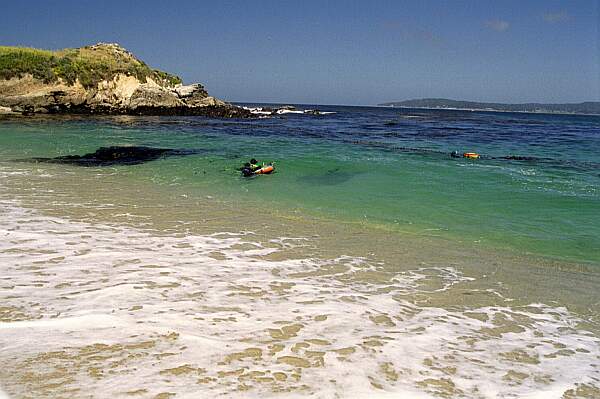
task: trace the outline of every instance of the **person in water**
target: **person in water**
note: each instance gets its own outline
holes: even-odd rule
[[[264,161],[262,164],[259,164],[259,161],[254,158],[252,158],[249,162],[245,163],[243,167],[240,169],[242,173],[243,176],[248,177],[253,175],[257,173],[256,172],[265,167]],[[271,166],[270,170],[267,171],[262,173],[271,173],[273,169],[273,162],[270,162],[266,167]]]
[[[243,176],[247,177],[252,175],[263,166],[259,165],[259,161],[254,158],[253,158],[249,161],[251,162],[246,162],[242,168],[240,169],[242,173]]]
[[[254,158],[253,157],[250,161],[249,165],[252,172],[254,172],[262,167],[264,165],[259,165],[258,163],[259,161]]]

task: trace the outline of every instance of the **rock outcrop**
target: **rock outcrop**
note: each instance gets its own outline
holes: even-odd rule
[[[7,47],[0,47],[0,113],[7,114],[15,113],[22,114],[49,113],[156,115],[202,115],[220,117],[248,117],[252,114],[247,110],[230,104],[210,96],[201,84],[183,85],[178,77],[150,68],[119,45],[102,43],[92,46],[55,52]]]

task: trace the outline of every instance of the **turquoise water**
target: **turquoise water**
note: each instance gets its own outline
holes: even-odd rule
[[[214,120],[198,118],[112,118],[57,120],[13,120],[0,123],[0,161],[10,165],[13,159],[81,154],[109,145],[140,145],[198,150],[194,155],[167,158],[139,165],[91,169],[95,172],[119,174],[125,186],[129,181],[146,181],[161,189],[178,191],[201,199],[208,195],[242,208],[255,208],[257,212],[278,212],[359,223],[395,234],[433,235],[476,245],[580,262],[600,263],[600,116],[569,116],[349,107],[318,107],[336,114],[320,116],[292,115],[268,119],[244,120]],[[276,162],[277,174],[244,180],[236,169],[251,157]],[[454,159],[448,155],[452,151],[475,151],[485,156],[479,160]],[[502,158],[511,155],[534,157],[528,160],[511,160]]]

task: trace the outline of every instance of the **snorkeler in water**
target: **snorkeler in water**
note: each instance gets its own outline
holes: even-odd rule
[[[249,162],[245,163],[243,167],[240,169],[244,177],[248,177],[257,174],[269,174],[274,171],[274,167],[273,162],[268,163],[270,164],[265,165],[265,163],[259,164],[259,161],[253,158]]]
[[[259,161],[254,158],[252,158],[249,163],[250,164],[250,168],[253,172],[261,168],[262,166],[263,165],[258,165]]]

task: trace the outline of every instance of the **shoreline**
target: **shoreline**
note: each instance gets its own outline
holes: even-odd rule
[[[433,398],[439,392],[450,395],[481,393],[480,382],[507,394],[523,395],[541,391],[561,393],[576,382],[585,383],[595,372],[592,363],[600,337],[593,287],[600,279],[600,273],[557,269],[483,251],[467,251],[440,240],[370,233],[362,227],[251,213],[213,200],[182,196],[176,191],[162,191],[144,182],[126,183],[127,191],[114,202],[115,183],[110,175],[91,177],[99,190],[82,197],[77,190],[82,181],[73,170],[59,177],[54,173],[62,168],[45,168],[29,175],[20,170],[2,168],[2,218],[11,222],[4,225],[13,239],[3,243],[5,277],[19,283],[6,292],[7,319],[0,323],[0,341],[12,342],[9,365],[14,374],[0,373],[1,387],[16,396],[24,389],[46,395],[77,389],[100,389],[107,396],[144,389],[153,394],[172,392],[183,395],[275,395],[283,389],[298,394],[336,393],[342,397],[375,397],[382,392]],[[523,385],[505,384],[507,371],[525,374],[532,381]],[[561,371],[550,380],[535,380],[538,368]],[[588,293],[589,297],[569,295],[575,287]],[[555,355],[560,347],[580,349]],[[46,379],[27,377],[44,375],[49,370],[55,372]],[[53,389],[35,381],[52,381]],[[364,373],[347,372],[359,366]]]

